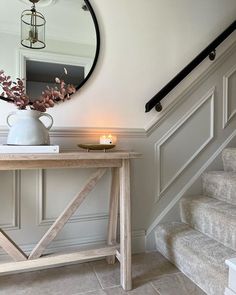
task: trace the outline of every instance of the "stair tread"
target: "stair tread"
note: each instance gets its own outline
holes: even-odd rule
[[[183,198],[180,203],[181,220],[189,225],[214,239],[223,244],[227,247],[231,248],[236,251],[236,236],[235,232],[236,224],[236,205],[232,205],[210,197],[199,195],[200,196],[195,196]]]
[[[236,222],[236,205],[230,204],[226,202],[207,196],[203,195],[196,195],[187,197],[181,199],[181,203],[184,202],[191,202],[194,204],[196,204],[205,208],[214,210],[218,213],[223,214],[228,218],[235,218],[235,221],[233,222]]]
[[[191,247],[194,252],[199,255],[202,259],[207,258],[211,265],[218,268],[218,267],[223,271],[227,271],[227,267],[224,260],[236,257],[236,251],[233,250],[227,247],[206,235],[194,229],[188,225],[184,223],[180,222],[170,222],[172,223],[162,224],[157,227],[159,227],[166,230],[172,237],[172,242],[178,242],[179,238],[187,247]]]
[[[203,190],[203,194],[229,203],[232,204],[236,205],[236,172],[228,171],[230,172],[222,171],[212,171],[204,173],[203,172],[202,178]]]
[[[217,176],[222,177],[231,178],[236,181],[236,172],[232,171],[228,171],[220,170],[218,171],[211,171],[205,172],[201,175],[211,175],[217,177]]]
[[[165,256],[169,259],[183,272],[208,294],[217,295],[223,294],[225,286],[227,285],[227,278],[228,270],[224,260],[236,257],[236,252],[231,249],[224,246],[224,245],[183,223],[177,222],[171,222],[173,223],[162,224],[158,226],[155,234],[156,236],[156,241],[157,249]]]

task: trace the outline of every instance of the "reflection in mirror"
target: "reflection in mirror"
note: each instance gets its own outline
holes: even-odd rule
[[[32,5],[31,9],[27,9],[22,12],[21,17],[21,43],[24,47],[28,48],[37,49],[41,49],[45,48],[46,44],[45,43],[45,27],[46,21],[44,17],[41,13],[36,10],[36,8],[35,4],[39,2],[39,0],[29,0],[32,4]]]
[[[46,89],[47,86],[54,87],[55,83],[55,77],[59,77],[59,79],[63,79],[66,84],[71,84],[76,85],[80,81],[84,80],[85,75],[84,66],[77,66],[66,64],[61,65],[56,63],[42,62],[31,60],[26,60],[26,88],[28,97],[33,99],[38,97],[42,94],[42,89]],[[68,73],[66,76],[64,73],[64,67]]]
[[[27,92],[31,98],[39,95],[40,89],[44,89],[46,84],[50,86],[54,81],[56,76],[65,79],[67,83],[74,84],[78,90],[87,80],[91,74],[95,66],[97,60],[99,49],[99,30],[93,10],[88,0],[40,0],[36,5],[36,9],[46,18],[45,38],[46,48],[41,50],[25,49],[20,43],[21,22],[20,17],[23,10],[31,8],[32,3],[28,0],[16,0],[12,1],[6,0],[1,0],[0,36],[3,46],[0,47],[0,69],[3,69],[7,74],[11,75],[13,80],[18,77],[27,79],[26,86]],[[66,68],[68,73],[66,78],[64,74],[64,68]]]

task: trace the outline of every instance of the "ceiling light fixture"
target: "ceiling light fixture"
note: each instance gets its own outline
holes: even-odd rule
[[[38,0],[28,0],[33,3],[31,10],[25,10],[22,12],[21,19],[21,44],[25,47],[33,49],[42,49],[46,47],[45,40],[45,27],[46,21],[44,17],[41,13],[36,11],[35,4],[36,3],[40,1]]]

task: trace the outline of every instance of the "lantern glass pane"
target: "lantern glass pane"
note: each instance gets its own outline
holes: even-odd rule
[[[45,20],[43,16],[40,13],[36,12],[29,11],[25,11],[22,13],[21,22],[21,43],[23,46],[35,49],[45,48]]]

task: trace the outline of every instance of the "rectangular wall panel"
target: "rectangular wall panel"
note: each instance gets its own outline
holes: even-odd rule
[[[223,80],[223,128],[225,128],[228,124],[231,119],[235,116],[236,112],[236,65],[234,65],[234,67],[224,75]]]
[[[14,171],[0,171],[0,223],[0,227],[4,229],[14,229],[18,228],[19,224],[19,206],[20,190],[19,192],[20,184],[20,172]]]
[[[160,141],[157,142],[155,146],[156,154],[157,182],[158,187],[157,188],[158,199],[165,190],[169,188],[172,184],[180,175],[184,170],[198,155],[202,150],[210,141],[213,137],[214,129],[214,89],[212,89],[201,99],[198,102],[184,117],[180,119],[178,123],[168,132],[163,137]]]
[[[76,195],[87,179],[95,170],[93,169],[85,169],[81,170],[77,169],[63,169],[57,170],[51,169],[53,170],[38,170],[38,219],[39,225],[50,225],[60,214],[73,197]],[[103,219],[107,219],[108,215],[109,201],[108,202],[110,177],[109,173],[106,173],[95,188],[85,200],[75,214],[71,218],[69,222],[87,221]]]

